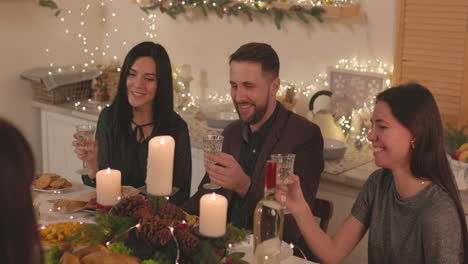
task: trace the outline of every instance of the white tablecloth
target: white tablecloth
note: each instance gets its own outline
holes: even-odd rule
[[[85,212],[81,212],[70,214],[63,214],[56,212],[51,211],[53,203],[48,200],[63,199],[75,199],[77,200],[91,192],[95,192],[94,188],[84,185],[81,183],[73,183],[73,187],[66,191],[61,193],[50,193],[40,192],[34,191],[34,197],[35,201],[39,201],[40,205],[40,210],[39,225],[46,225],[51,223],[67,221],[73,221],[94,222],[94,216],[90,214]],[[283,264],[310,264],[316,262],[312,262],[293,256],[292,256],[281,262]]]
[[[45,225],[56,222],[71,221],[76,221],[91,222],[94,220],[94,216],[88,213],[84,212],[79,212],[71,214],[63,214],[58,212],[54,212],[50,209],[52,209],[53,202],[48,202],[58,199],[73,199],[78,200],[81,196],[91,192],[95,192],[94,188],[87,186],[81,183],[71,183],[74,185],[69,189],[60,193],[50,193],[34,191],[34,202],[39,202],[40,213],[38,221],[40,225]]]

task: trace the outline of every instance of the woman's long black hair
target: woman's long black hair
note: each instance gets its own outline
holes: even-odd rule
[[[42,263],[41,250],[37,228],[36,218],[33,207],[31,193],[31,185],[34,175],[35,168],[33,155],[30,146],[20,131],[7,121],[0,119],[0,210],[3,214],[0,218],[0,253],[1,263],[10,264],[14,264],[23,263],[27,264],[36,263]]]
[[[441,187],[454,201],[458,212],[463,233],[464,251],[464,263],[468,263],[468,255],[467,226],[463,208],[453,173],[448,162],[441,117],[435,100],[431,92],[423,86],[416,83],[410,83],[388,89],[380,93],[376,99],[377,102],[382,101],[387,103],[390,107],[393,115],[407,128],[408,128],[414,137],[414,148],[411,154],[410,169],[415,176],[422,179],[429,179],[434,183]]]
[[[168,54],[162,45],[151,42],[142,42],[131,49],[125,59],[121,71],[117,94],[112,105],[115,109],[112,119],[114,131],[118,134],[124,137],[118,138],[119,142],[115,142],[116,146],[123,145],[132,140],[131,124],[132,114],[132,108],[128,101],[126,81],[129,71],[131,67],[139,57],[151,57],[155,61],[156,69],[157,91],[153,103],[153,121],[161,128],[169,126],[170,116],[174,113],[173,92],[173,84],[171,64]]]

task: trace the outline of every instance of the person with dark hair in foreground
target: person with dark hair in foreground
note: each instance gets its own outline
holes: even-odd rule
[[[368,254],[368,263],[467,263],[467,226],[456,183],[447,159],[441,119],[434,97],[429,90],[418,84],[411,83],[388,89],[378,94],[372,118],[372,127],[368,137],[374,149],[375,164],[382,168],[370,175],[353,206],[350,215],[334,236],[328,237],[314,221],[312,213],[308,207],[301,190],[302,179],[294,175],[294,183],[284,189],[288,191],[286,206],[292,212],[309,247],[322,263],[339,263],[349,254],[369,229]]]
[[[117,94],[111,106],[102,110],[97,124],[95,145],[93,151],[84,151],[76,148],[75,151],[80,159],[86,160],[86,166],[94,171],[91,175],[83,175],[83,182],[91,186],[95,184],[94,178],[97,171],[108,167],[120,170],[122,174],[122,185],[130,185],[137,188],[145,185],[148,149],[149,140],[155,136],[166,135],[172,136],[175,141],[173,180],[173,185],[180,190],[170,197],[170,201],[179,205],[190,197],[191,175],[191,152],[188,128],[186,122],[174,111],[173,102],[173,83],[171,66],[169,57],[163,46],[150,42],[142,42],[131,49],[125,59],[121,71]],[[73,146],[77,144],[75,139]]]
[[[203,189],[203,184],[210,181],[223,187],[218,192],[226,196],[229,200],[228,221],[238,227],[251,229],[253,224],[253,215],[255,207],[264,194],[264,167],[271,154],[296,154],[294,172],[301,177],[307,207],[312,208],[320,180],[320,176],[324,166],[323,153],[323,140],[319,127],[306,119],[288,110],[276,100],[276,94],[280,85],[279,72],[280,64],[278,55],[270,45],[262,43],[249,43],[242,46],[229,57],[231,96],[240,119],[230,124],[223,132],[224,139],[221,153],[215,155],[211,154],[205,154],[207,159],[217,164],[205,162],[206,174],[201,183],[198,191],[184,207],[192,213],[198,213],[199,198],[210,190]],[[291,215],[286,215],[284,226],[284,240],[304,249],[309,259],[311,256],[294,220]]]
[[[38,264],[42,263],[42,255],[35,213],[32,202],[31,187],[35,170],[33,154],[29,145],[25,138],[20,131],[7,121],[0,119],[0,194],[0,210],[2,214],[0,218],[0,259],[2,264]]]

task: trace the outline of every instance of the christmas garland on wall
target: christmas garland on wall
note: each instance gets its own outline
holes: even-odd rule
[[[280,29],[282,21],[286,18],[293,18],[294,16],[306,24],[310,23],[308,19],[310,17],[314,18],[320,22],[324,22],[322,16],[327,10],[319,6],[309,5],[292,5],[285,3],[277,3],[270,0],[265,1],[261,0],[240,1],[238,0],[147,0],[144,4],[141,0],[136,0],[141,10],[148,14],[153,11],[158,10],[174,19],[179,15],[185,13],[190,8],[197,8],[201,10],[204,16],[208,16],[208,12],[214,12],[221,19],[225,16],[236,16],[245,15],[253,23],[254,14],[258,14],[273,18],[277,29]],[[53,0],[39,0],[40,6],[52,9],[57,17],[62,11]]]
[[[54,15],[57,16],[61,14],[62,9],[58,7],[58,5],[52,0],[39,0],[39,5],[42,7],[49,8],[53,10],[54,11]]]
[[[199,8],[206,17],[209,12],[215,12],[217,16],[221,19],[225,16],[234,16],[245,15],[251,23],[253,21],[254,14],[264,15],[273,18],[277,29],[281,29],[281,22],[286,18],[292,18],[294,15],[304,23],[309,24],[307,17],[312,17],[321,22],[323,22],[322,15],[326,11],[322,7],[316,6],[305,7],[302,5],[293,5],[277,3],[273,3],[272,1],[263,1],[259,0],[247,1],[242,2],[237,0],[177,0],[173,1],[169,0],[152,0],[146,5],[140,5],[140,9],[147,13],[157,9],[175,19],[178,15],[186,12],[187,8]]]

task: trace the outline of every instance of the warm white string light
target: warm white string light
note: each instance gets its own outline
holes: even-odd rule
[[[81,9],[76,12],[79,16],[79,32],[73,32],[70,28],[70,23],[74,20],[72,16],[72,10],[64,10],[58,20],[60,23],[64,24],[66,28],[63,31],[66,36],[74,33],[70,36],[77,36],[78,40],[82,43],[83,47],[82,51],[84,60],[81,65],[85,68],[90,67],[97,64],[96,53],[90,52],[90,42],[87,38],[86,32],[90,24],[87,21],[88,13],[98,8],[102,9],[107,7],[106,3],[111,3],[113,0],[104,0],[99,2],[91,2],[84,5]],[[148,14],[146,18],[142,17],[143,26],[148,28],[145,35],[150,39],[153,39],[157,37],[156,30],[156,14]],[[111,36],[113,36],[113,33],[119,32],[119,27],[115,26],[108,32],[104,32],[104,43],[101,44],[102,47],[96,47],[95,50],[103,50],[98,54],[103,57],[109,54],[103,49],[111,50]],[[103,23],[108,23],[114,20],[117,22],[118,14],[117,12],[113,12],[107,17],[103,17],[99,20]],[[46,50],[46,55],[49,60],[49,66],[52,67],[56,64],[51,59],[51,53],[49,47]],[[119,42],[124,46],[127,46],[128,41],[124,39]],[[118,55],[114,55],[110,58],[117,63],[118,60]],[[114,43],[118,43],[118,41],[112,41]],[[118,25],[118,23],[113,24]]]
[[[339,117],[338,124],[342,129],[343,134],[349,136],[348,141],[355,142],[358,148],[369,144],[367,136],[370,131],[370,125],[368,121],[373,110],[376,95],[373,95],[368,102],[364,102],[362,106],[352,111],[351,115]],[[355,57],[351,59],[341,59],[335,67],[337,69],[341,69],[363,73],[376,73],[384,76],[384,89],[391,87],[391,80],[393,72],[393,65],[390,65],[378,59],[374,60],[368,60],[364,63],[358,61]]]

